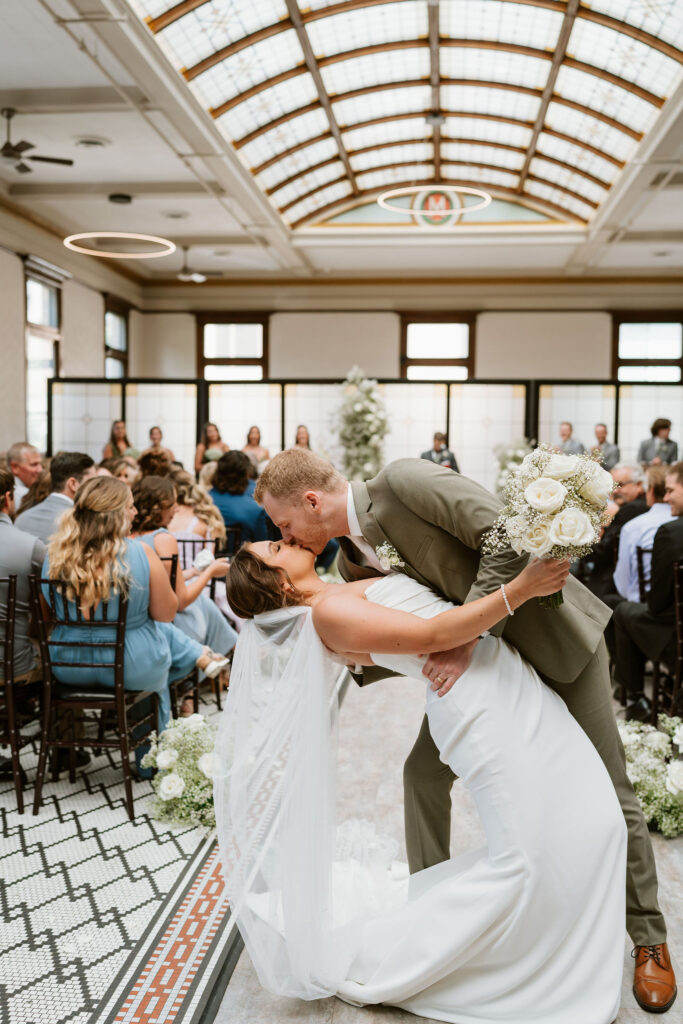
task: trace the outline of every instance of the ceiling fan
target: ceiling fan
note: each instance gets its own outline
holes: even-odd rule
[[[34,144],[24,140],[17,143],[12,143],[10,137],[11,121],[17,111],[13,108],[1,108],[0,115],[6,119],[7,125],[7,138],[0,151],[0,156],[4,163],[13,165],[17,172],[23,174],[32,172],[32,168],[24,160],[70,166],[75,162],[70,159],[56,158],[38,155],[30,156],[24,156],[28,150],[35,148]]]
[[[188,246],[182,246],[183,258],[183,265],[180,271],[176,274],[176,278],[180,281],[186,283],[204,283],[210,277],[222,277],[224,272],[207,270],[202,272],[189,270],[188,261]]]

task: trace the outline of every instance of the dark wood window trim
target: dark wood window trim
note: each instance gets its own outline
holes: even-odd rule
[[[105,341],[104,350],[105,368],[107,359],[113,359],[121,363],[123,367],[123,377],[128,377],[130,348],[129,341],[129,318],[131,305],[118,297],[104,293]],[[125,320],[126,345],[125,350],[116,349],[108,347],[106,341],[106,313],[112,313],[121,317]]]
[[[206,365],[257,365],[262,367],[262,379],[267,380],[269,372],[269,329],[270,313],[259,313],[242,312],[236,313],[225,312],[217,313],[208,312],[195,314],[196,324],[196,345],[197,375],[199,379],[204,379]],[[223,323],[254,323],[261,324],[263,331],[263,345],[261,358],[205,358],[204,353],[204,329],[207,324],[220,324]]]
[[[619,368],[623,366],[676,366],[681,368],[681,382],[683,382],[683,351],[680,359],[659,359],[619,358],[619,341],[620,325],[628,323],[679,323],[683,324],[683,310],[659,311],[626,311],[612,312],[612,379],[618,380]],[[637,383],[637,381],[623,381],[624,384]]]
[[[427,313],[419,312],[400,312],[400,361],[399,374],[401,378],[408,378],[408,368],[415,365],[426,366],[435,366],[435,379],[439,379],[438,372],[438,367],[445,366],[465,366],[467,370],[467,379],[474,378],[476,332],[476,312],[461,312]],[[466,323],[469,327],[469,344],[467,357],[454,359],[409,358],[407,354],[408,326],[412,323]]]

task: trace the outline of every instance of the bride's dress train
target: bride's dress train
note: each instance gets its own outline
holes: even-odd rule
[[[619,1009],[625,924],[626,827],[616,795],[598,754],[563,703],[506,642],[487,636],[477,645],[471,665],[447,695],[441,699],[427,686],[426,709],[430,730],[442,757],[472,793],[486,834],[486,847],[414,874],[402,894],[399,882],[376,886],[375,900],[368,901],[368,870],[352,860],[334,866],[333,956],[327,958],[325,989],[357,1005],[391,1003],[421,1016],[465,1024],[611,1024]],[[429,617],[451,606],[405,575],[382,578],[366,591],[367,600]],[[420,677],[422,662],[417,657],[376,655],[373,660],[404,675]]]

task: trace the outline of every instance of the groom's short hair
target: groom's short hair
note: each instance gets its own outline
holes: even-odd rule
[[[298,502],[307,490],[316,490],[331,492],[341,490],[347,482],[330,462],[313,452],[303,449],[290,449],[279,453],[265,467],[256,484],[254,495],[255,500],[262,505],[266,491],[276,499]]]

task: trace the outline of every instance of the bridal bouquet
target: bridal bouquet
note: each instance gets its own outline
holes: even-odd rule
[[[215,729],[201,714],[193,714],[188,717],[172,720],[162,733],[151,733],[151,748],[142,760],[142,767],[156,768],[157,772],[152,783],[155,793],[152,816],[158,819],[184,825],[214,827],[215,823],[213,796],[213,775],[216,769],[216,757],[214,753]]]
[[[642,808],[646,821],[656,826],[665,837],[672,838],[683,833],[683,729],[683,718],[659,715],[659,728],[633,721],[618,721],[619,730],[626,754],[627,772]]]
[[[520,555],[526,553],[539,557],[578,559],[588,554],[599,536],[608,501],[615,487],[613,479],[593,455],[565,455],[557,453],[545,445],[541,445],[525,456],[518,468],[511,470],[503,491],[504,509],[485,538],[482,550],[486,553],[496,553],[510,546]],[[558,608],[563,600],[561,591],[556,594],[537,600],[546,607]]]

